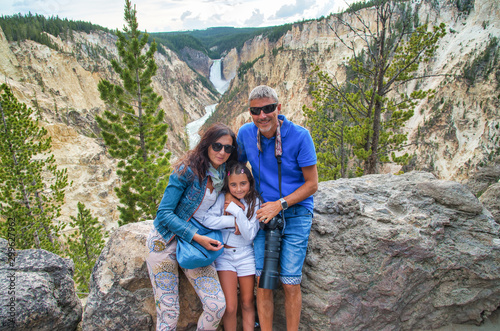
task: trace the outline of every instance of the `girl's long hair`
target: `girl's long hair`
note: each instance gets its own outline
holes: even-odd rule
[[[250,171],[244,164],[240,163],[229,163],[227,169],[227,175],[225,176],[223,189],[221,190],[224,192],[230,192],[229,187],[229,175],[245,173],[249,182],[249,190],[244,199],[248,206],[247,214],[247,218],[250,219],[253,217],[257,201],[260,201],[260,197],[256,189],[255,180]]]
[[[199,178],[200,184],[205,177],[210,164],[210,160],[208,154],[209,147],[221,137],[227,135],[231,136],[232,140],[232,145],[234,148],[226,163],[237,162],[238,154],[238,148],[234,132],[227,126],[221,123],[213,123],[203,134],[199,142],[195,148],[187,152],[188,153],[174,164],[174,172],[182,174],[186,171],[188,167],[192,170],[195,176]]]

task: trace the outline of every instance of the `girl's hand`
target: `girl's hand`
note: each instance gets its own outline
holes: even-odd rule
[[[231,194],[230,193],[226,193],[225,196],[224,210],[226,210],[227,206],[231,203],[229,202],[233,202],[237,205],[243,210],[245,210],[245,208],[243,204],[236,198]]]
[[[200,235],[196,233],[193,237],[193,239],[201,245],[208,250],[215,251],[217,251],[223,248],[223,244],[217,240],[211,238],[207,236],[201,235]]]

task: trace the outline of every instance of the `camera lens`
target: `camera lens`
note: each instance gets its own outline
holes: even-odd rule
[[[259,281],[259,287],[267,289],[276,289],[279,282],[279,263],[281,240],[281,230],[283,227],[283,221],[280,217],[275,217],[265,225],[264,230],[266,231],[265,238],[264,267]]]

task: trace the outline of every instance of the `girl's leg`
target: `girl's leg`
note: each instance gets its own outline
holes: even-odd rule
[[[240,290],[240,294],[242,313],[243,330],[245,331],[254,330],[255,324],[255,314],[254,297],[255,275],[250,275],[248,276],[238,277],[238,279]]]
[[[226,300],[226,310],[223,319],[224,331],[236,331],[237,327],[237,317],[238,297],[237,292],[238,280],[236,272],[232,271],[225,270],[223,271],[218,271],[220,281]]]
[[[155,299],[157,315],[156,330],[158,331],[175,330],[177,325],[179,315],[178,282],[178,267],[175,259],[176,243],[174,239],[168,245],[161,235],[154,228],[150,233],[147,240],[147,247],[149,252],[146,261],[153,290]]]
[[[214,264],[212,264],[206,267],[191,269],[182,269],[187,277],[187,278],[194,288],[202,303],[203,307],[203,312],[198,321],[197,330],[216,330],[219,325],[226,308],[225,298],[219,280]]]

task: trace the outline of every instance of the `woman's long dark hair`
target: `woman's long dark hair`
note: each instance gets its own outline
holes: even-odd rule
[[[231,136],[232,140],[232,145],[234,148],[227,161],[226,162],[227,164],[238,161],[238,148],[234,132],[227,126],[221,123],[213,123],[203,134],[199,142],[195,148],[187,152],[187,154],[174,164],[174,172],[182,174],[190,167],[194,174],[201,182],[205,177],[210,164],[210,160],[208,154],[209,147],[221,137],[227,135]]]
[[[249,182],[249,190],[244,199],[248,206],[247,214],[247,218],[250,219],[253,217],[255,208],[258,200],[260,201],[260,197],[256,189],[255,180],[250,171],[244,164],[240,163],[228,163],[228,167],[226,168],[227,174],[224,179],[224,185],[222,189],[223,192],[230,192],[229,187],[229,175],[245,173]]]

